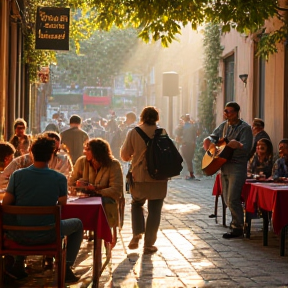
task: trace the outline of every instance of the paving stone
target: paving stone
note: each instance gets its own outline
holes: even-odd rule
[[[279,257],[279,237],[270,230],[268,236],[268,246],[264,247],[262,243],[262,219],[252,219],[251,239],[241,238],[226,240],[221,237],[228,229],[222,226],[222,212],[221,201],[219,201],[217,222],[208,216],[214,212],[214,198],[211,193],[215,177],[204,177],[199,181],[187,181],[180,178],[169,181],[169,189],[163,207],[161,224],[156,244],[158,251],[153,255],[143,255],[143,238],[139,244],[139,248],[135,250],[129,250],[128,245],[132,237],[130,210],[131,197],[126,193],[125,219],[123,229],[118,235],[118,241],[112,252],[112,258],[100,277],[99,288],[192,288],[196,287],[213,288],[233,287],[231,288],[278,287],[288,288],[288,265],[287,256]],[[27,279],[7,283],[6,288],[27,288],[31,287],[42,288],[56,287],[55,273],[51,270],[43,271],[41,267],[41,258],[28,256],[27,261],[29,275]],[[68,286],[74,288],[82,288],[91,287],[93,242],[88,242],[84,239],[75,266],[76,273],[82,276],[78,284]],[[231,222],[231,216],[227,208],[226,223]],[[103,262],[105,259],[105,254],[103,250]],[[286,248],[286,256],[288,253],[288,248]],[[145,204],[144,209],[148,209]]]

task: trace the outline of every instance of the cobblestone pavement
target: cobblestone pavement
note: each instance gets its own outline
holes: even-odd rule
[[[288,263],[287,256],[281,257],[279,236],[275,235],[270,228],[268,246],[264,247],[262,243],[262,219],[252,219],[251,239],[241,238],[226,240],[221,237],[228,229],[222,226],[222,218],[218,216],[218,223],[208,216],[214,212],[214,198],[211,194],[214,178],[207,177],[197,181],[192,181],[176,178],[169,182],[169,191],[163,207],[161,224],[156,245],[159,251],[152,255],[142,255],[143,239],[140,243],[140,248],[136,250],[128,250],[128,244],[131,238],[130,203],[130,195],[126,193],[125,221],[122,231],[118,235],[118,241],[112,252],[112,259],[102,274],[99,287],[104,288],[120,287],[135,288],[150,288],[214,287],[288,287]],[[81,287],[91,287],[91,280],[92,244],[84,240],[75,268],[77,274],[82,275],[81,279],[77,285],[71,285],[72,288]],[[51,275],[52,271],[37,271],[32,260],[28,264],[31,274],[27,280],[14,282],[6,287],[53,287],[55,280]],[[222,216],[221,204],[219,200],[218,215]],[[227,224],[231,218],[227,210]]]

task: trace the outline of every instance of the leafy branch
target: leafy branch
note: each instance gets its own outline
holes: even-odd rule
[[[219,61],[221,57],[223,49],[221,45],[220,40],[221,30],[219,26],[211,23],[206,26],[204,33],[204,38],[203,42],[204,50],[204,81],[202,84],[202,91],[199,98],[198,113],[198,117],[200,125],[200,130],[201,132],[197,139],[195,155],[194,154],[195,169],[199,175],[201,172],[201,167],[202,159],[205,152],[202,147],[203,140],[207,135],[211,133],[215,127],[215,116],[214,105],[219,86],[222,80],[219,76]]]
[[[71,41],[76,48],[76,52],[80,51],[81,41],[89,38],[96,31],[108,31],[115,26],[121,29],[130,27],[138,29],[138,37],[147,42],[160,41],[165,48],[180,35],[182,26],[191,25],[192,30],[206,23],[212,23],[216,25],[220,25],[222,33],[228,32],[232,29],[236,29],[239,33],[253,33],[263,27],[265,20],[275,17],[281,17],[280,13],[285,14],[287,9],[284,7],[278,7],[278,0],[212,0],[214,1],[200,0],[195,1],[187,0],[96,0],[24,0],[26,9],[23,13],[27,40],[25,55],[32,71],[31,76],[35,75],[35,68],[40,65],[40,57],[45,56],[47,62],[54,59],[53,51],[47,51],[44,55],[39,51],[33,51],[33,44],[35,40],[32,36],[35,23],[36,6],[64,7],[70,7],[72,12],[70,32]],[[262,37],[259,43],[259,54],[266,58],[273,53],[277,53],[277,44],[286,39],[287,29],[287,25],[283,21],[283,25],[276,31]]]

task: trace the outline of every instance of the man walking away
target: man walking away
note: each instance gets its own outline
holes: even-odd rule
[[[70,129],[66,130],[61,133],[61,139],[62,143],[66,145],[69,151],[70,156],[72,160],[72,163],[75,164],[76,160],[81,156],[83,155],[83,145],[89,138],[88,134],[83,130],[81,128],[82,118],[78,115],[72,115],[70,119]]]

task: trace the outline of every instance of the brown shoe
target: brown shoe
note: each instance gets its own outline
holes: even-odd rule
[[[139,241],[142,237],[142,234],[137,234],[139,235],[133,235],[133,237],[130,242],[128,246],[129,249],[134,250],[132,249],[137,249],[139,245]]]
[[[144,246],[144,250],[143,253],[146,254],[152,254],[158,251],[158,248],[155,246],[146,246],[145,248]]]

